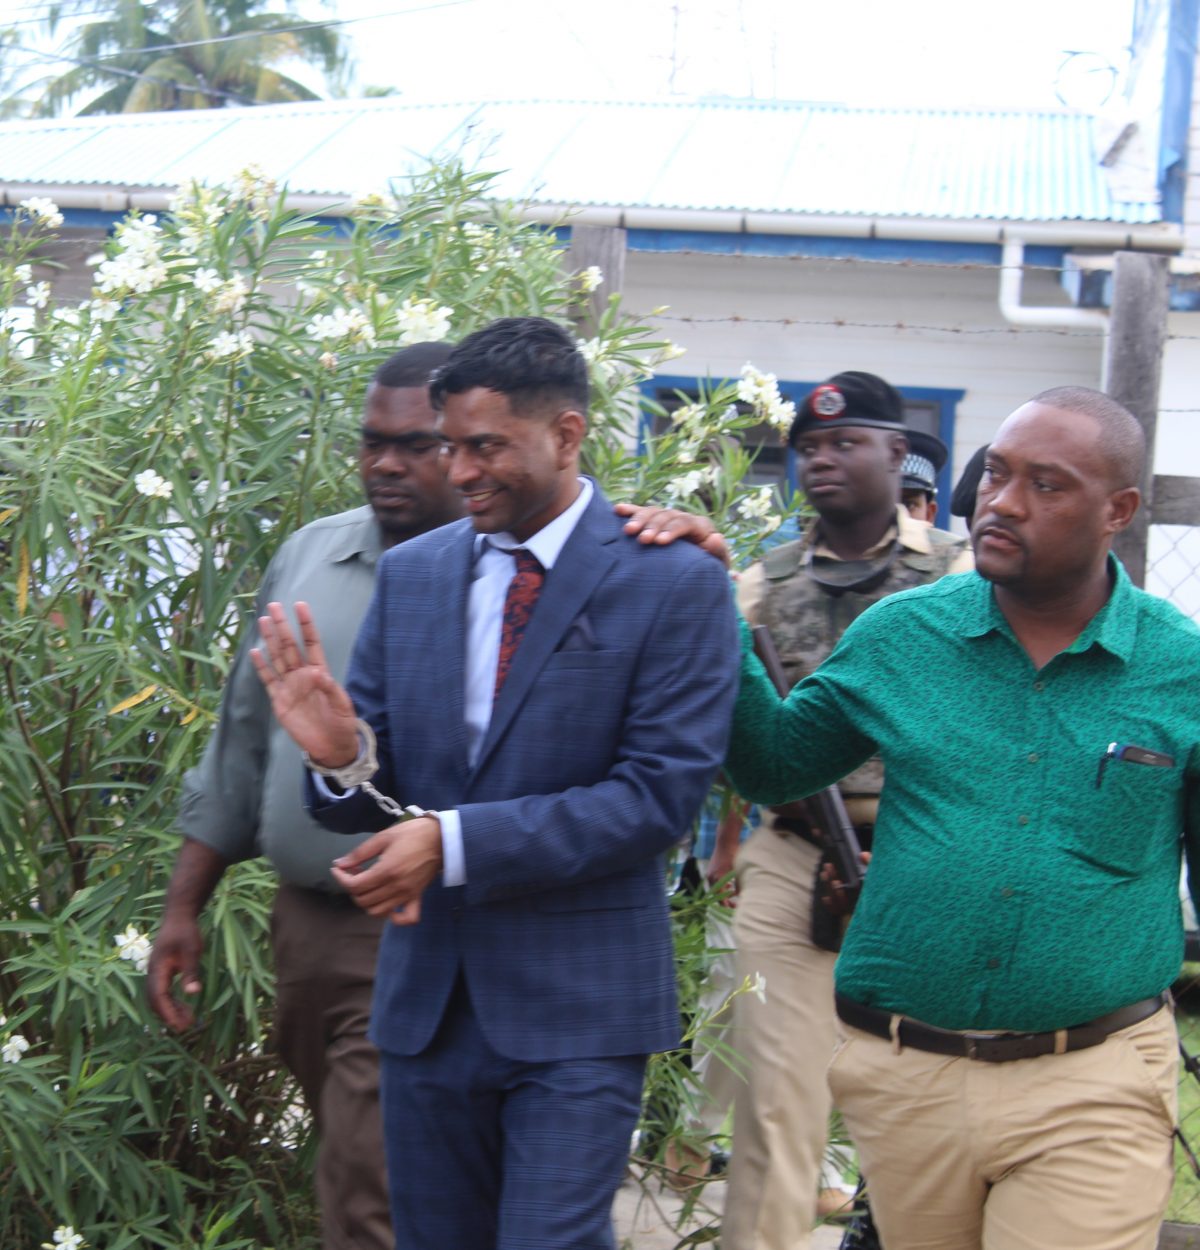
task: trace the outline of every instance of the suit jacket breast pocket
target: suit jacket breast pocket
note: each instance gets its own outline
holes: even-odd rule
[[[560,650],[551,654],[543,669],[543,679],[559,675],[575,680],[593,676],[607,681],[624,677],[628,661],[627,653],[614,650]]]

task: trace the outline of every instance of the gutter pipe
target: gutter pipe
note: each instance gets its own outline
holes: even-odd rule
[[[1014,325],[1042,327],[1100,327],[1107,331],[1109,324],[1108,314],[1101,310],[1048,306],[1030,307],[1021,304],[1025,241],[1014,238],[1004,242],[1002,253],[1002,265],[999,281],[999,308],[1005,320]]]
[[[721,210],[527,203],[519,209],[522,219],[549,225],[577,225],[738,234],[743,233],[975,243],[1005,245],[1009,243],[1177,253],[1184,249],[1183,231],[1177,223],[1159,222],[1136,224],[1086,221],[1018,222],[978,219],[922,218]],[[46,196],[63,208],[96,210],[117,215],[135,208],[147,212],[165,212],[175,188],[133,188],[96,185],[0,184],[0,205],[11,207],[32,196]],[[348,196],[292,192],[285,201],[292,210],[344,217],[349,209]]]

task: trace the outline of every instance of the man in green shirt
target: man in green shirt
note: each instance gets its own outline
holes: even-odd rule
[[[844,1036],[830,1071],[831,1088],[858,1148],[884,1244],[891,1250],[1151,1250],[1169,1194],[1177,1064],[1173,1023],[1164,995],[1181,966],[1183,943],[1177,886],[1186,807],[1198,826],[1192,783],[1200,769],[1200,630],[1171,606],[1134,588],[1108,548],[1138,508],[1144,448],[1137,420],[1098,391],[1061,387],[1037,396],[1005,420],[988,452],[972,530],[978,572],[891,596],[860,616],[823,666],[780,702],[747,644],[728,772],[744,796],[768,805],[792,800],[833,782],[877,752],[886,768],[870,870],[835,971]]]
[[[330,876],[330,861],[370,835],[345,837],[318,826],[303,807],[301,754],[275,719],[247,653],[258,636],[253,617],[226,684],[216,729],[198,767],[185,774],[179,822],[184,841],[175,865],[148,970],[147,989],[152,1009],[173,1031],[193,1024],[193,1010],[174,996],[176,979],[188,995],[198,991],[202,942],[198,917],[229,864],[263,854],[281,878],[272,913],[272,942],[276,975],[275,1034],[280,1054],[298,1080],[321,1135],[315,1182],[322,1212],[323,1250],[390,1250],[394,1243],[389,1217],[378,1094],[378,1055],[365,1035],[382,923],[358,909]],[[380,366],[368,391],[361,431],[360,474],[369,505],[312,522],[288,539],[271,560],[258,597],[258,614],[270,600],[306,600],[319,623],[328,663],[342,677],[374,587],[376,562],[386,548],[457,518],[462,505],[439,466],[440,443],[428,397],[428,376],[450,356],[450,344],[430,343],[408,346]]]

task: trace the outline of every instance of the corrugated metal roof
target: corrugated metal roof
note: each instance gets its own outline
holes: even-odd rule
[[[0,124],[0,178],[2,182],[161,188],[193,177],[219,181],[252,161],[298,193],[351,196],[412,170],[431,154],[462,149],[479,154],[479,167],[502,170],[499,194],[546,203],[694,210],[957,219],[1147,223],[1161,220],[1157,202],[1113,200],[1095,152],[1091,118],[1063,112],[980,112],[867,109],[825,104],[730,102],[602,103],[533,101],[419,104],[383,99]]]

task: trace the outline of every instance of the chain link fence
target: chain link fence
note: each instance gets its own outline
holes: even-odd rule
[[[1147,552],[1146,589],[1170,601],[1200,624],[1200,526],[1156,523],[1150,527]],[[1193,1075],[1181,1061],[1179,1092],[1179,1129],[1184,1142],[1175,1144],[1175,1181],[1167,1218],[1173,1224],[1200,1226],[1200,1178],[1197,1174],[1200,1151],[1200,1066]],[[1200,1057],[1200,933],[1190,905],[1184,902],[1185,919],[1189,927],[1188,961],[1175,988],[1180,1038],[1185,1051]],[[1164,1244],[1191,1245],[1190,1240],[1166,1240]],[[1197,1229],[1195,1245],[1200,1246],[1200,1228]],[[1200,494],[1200,479],[1195,486]]]

